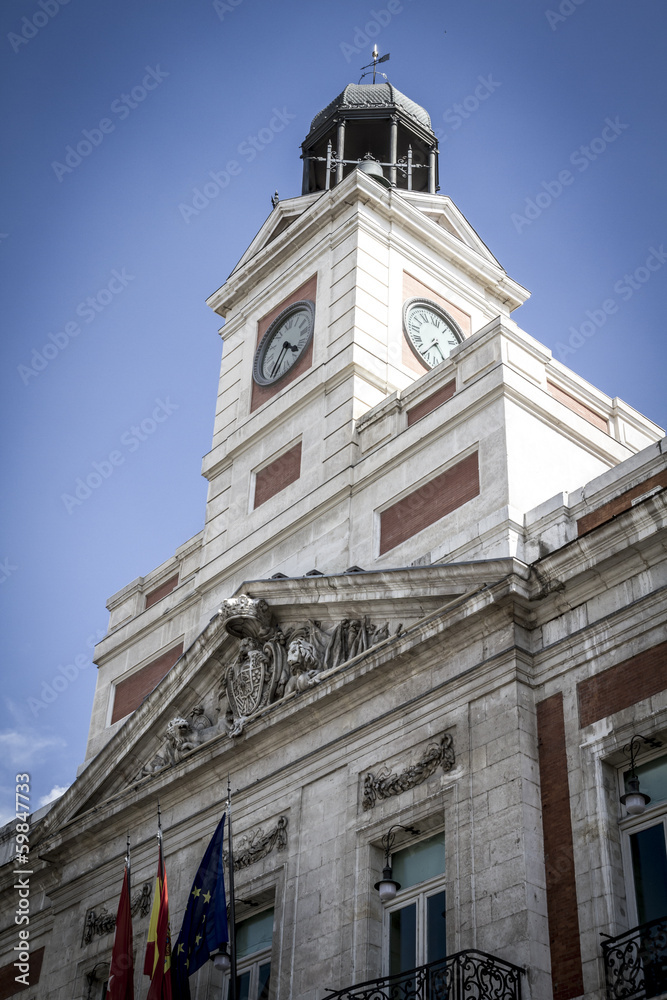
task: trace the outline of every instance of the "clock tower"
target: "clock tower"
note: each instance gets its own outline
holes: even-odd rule
[[[207,302],[226,321],[220,332],[224,345],[213,445],[202,466],[210,485],[199,587],[222,598],[246,579],[323,574],[483,556],[521,556],[521,512],[604,471],[653,438],[627,412],[552,359],[549,351],[519,329],[510,317],[529,293],[509,276],[448,196],[438,193],[438,148],[428,112],[388,83],[348,85],[313,121],[302,147],[302,195],[274,203],[274,209],[224,285]]]

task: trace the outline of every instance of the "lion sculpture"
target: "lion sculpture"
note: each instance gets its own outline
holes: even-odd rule
[[[313,644],[302,638],[297,638],[290,642],[287,653],[287,662],[290,672],[290,676],[285,688],[285,695],[302,692],[318,683],[321,679],[318,675],[320,668],[320,664]]]
[[[205,741],[202,733],[204,728],[210,727],[210,721],[203,713],[199,706],[193,712],[193,724],[181,716],[174,717],[167,726],[163,739],[163,748],[149,763],[143,766],[136,780],[178,763],[182,760],[184,753],[193,750]]]

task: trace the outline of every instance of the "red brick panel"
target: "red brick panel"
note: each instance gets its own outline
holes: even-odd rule
[[[424,400],[407,410],[407,425],[410,426],[427,415],[453,396],[456,389],[456,381],[452,380],[443,386]]]
[[[126,679],[119,682],[116,686],[111,722],[112,724],[134,711],[168,672],[184,651],[182,642],[149,663]]]
[[[380,554],[382,554],[448,514],[480,493],[478,453],[475,452],[382,512],[380,516]]]
[[[631,508],[633,500],[657,487],[667,488],[667,469],[641,483],[581,518],[577,522],[578,535],[580,536],[606,522],[621,513]]]
[[[552,397],[560,401],[571,410],[576,413],[601,430],[608,433],[608,424],[607,420],[594,410],[570,394],[553,383],[547,380],[547,388]]]
[[[0,968],[0,1000],[4,1000],[36,985],[39,981],[45,948],[41,947],[30,954],[29,964],[30,968],[28,975],[29,985],[25,985],[20,982],[16,983],[16,976],[21,975],[21,971],[14,966],[15,959],[10,963]],[[17,933],[16,942],[20,940]]]
[[[146,594],[145,605],[145,609],[149,608],[174,590],[178,583],[179,577],[177,574],[158,587]]]
[[[293,367],[276,385],[260,386],[252,379],[252,387],[250,413],[260,407],[264,402],[273,397],[312,366],[313,337],[310,342],[305,352]],[[272,322],[282,311],[295,302],[302,300],[316,301],[317,285],[317,275],[315,274],[303,285],[295,291],[258,322],[256,347],[258,346],[264,334]]]
[[[256,508],[295,481],[300,478],[302,443],[300,442],[266,466],[256,474],[254,508]]]
[[[547,906],[554,1000],[569,1000],[584,993],[583,984],[572,833],[562,694],[558,693],[537,704],[537,718],[542,815],[546,876]]]
[[[584,727],[653,696],[667,689],[667,641],[652,647],[577,684],[580,727]]]

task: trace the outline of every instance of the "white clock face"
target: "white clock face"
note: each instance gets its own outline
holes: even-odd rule
[[[435,303],[425,299],[409,299],[404,306],[404,329],[410,345],[421,361],[431,368],[446,360],[451,352],[463,339],[462,333],[456,322]]]
[[[270,385],[278,381],[290,371],[305,352],[312,337],[314,322],[314,302],[303,300],[288,307],[274,320],[262,338],[256,353],[253,368],[253,376],[258,385]]]

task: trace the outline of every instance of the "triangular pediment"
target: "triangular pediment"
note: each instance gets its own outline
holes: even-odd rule
[[[501,266],[499,261],[491,252],[487,246],[452,200],[446,196],[439,196],[436,204],[433,208],[424,206],[421,210],[433,221],[470,248],[474,250],[491,263],[497,266]]]
[[[166,780],[182,780],[184,771],[229,749],[237,738],[252,738],[254,723],[271,724],[286,715],[307,710],[312,701],[331,694],[334,685],[354,678],[354,666],[365,671],[425,641],[426,631],[438,633],[461,621],[466,599],[471,598],[470,614],[480,610],[472,596],[517,572],[524,578],[526,569],[514,559],[503,559],[477,563],[424,566],[378,572],[353,571],[333,576],[320,575],[246,582],[235,596],[226,601],[155,689],[123,724],[41,822],[42,838],[54,834],[67,822],[105,803],[115,803],[137,792],[147,794]],[[173,728],[178,719],[184,729]]]
[[[312,195],[297,197],[278,202],[230,274],[235,274],[244,264],[280,235],[314,203],[320,197],[321,191]]]

